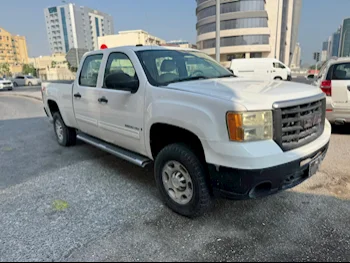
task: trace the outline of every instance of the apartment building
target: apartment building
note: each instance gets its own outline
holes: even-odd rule
[[[113,18],[109,15],[99,11],[90,8],[69,3],[64,5],[47,8],[44,10],[48,39],[52,53],[68,53],[69,50],[73,48],[78,48],[90,50],[94,50],[98,48],[98,37],[108,35],[114,34]]]
[[[10,71],[13,73],[18,73],[22,71],[22,65],[28,63],[28,52],[27,48],[26,39],[24,36],[13,35],[9,32],[2,28],[0,28],[0,63],[8,63],[10,66]]]

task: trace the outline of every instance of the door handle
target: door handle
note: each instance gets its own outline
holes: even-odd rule
[[[103,97],[101,98],[99,98],[98,101],[100,103],[106,103],[107,105],[108,101],[107,98]]]
[[[73,95],[75,96],[73,97],[77,98],[81,98],[82,97],[80,93],[77,93]]]

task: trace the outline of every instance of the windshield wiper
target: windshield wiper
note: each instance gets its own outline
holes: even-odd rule
[[[190,81],[198,80],[203,79],[208,79],[208,77],[202,76],[192,76],[194,77],[189,77],[175,80],[170,82],[167,82],[166,85],[173,83],[181,82]]]
[[[238,77],[233,74],[227,74],[229,75],[225,75],[217,77],[218,78],[225,78],[234,77]]]

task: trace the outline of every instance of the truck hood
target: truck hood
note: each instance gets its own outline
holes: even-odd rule
[[[174,83],[168,85],[168,88],[189,92],[238,103],[250,110],[272,109],[272,105],[276,102],[295,100],[314,96],[320,94],[321,90],[314,86],[290,82],[280,81],[259,81],[236,78],[226,78],[224,79],[216,79],[193,81]]]

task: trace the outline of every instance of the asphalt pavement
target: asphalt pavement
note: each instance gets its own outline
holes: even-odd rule
[[[350,261],[350,137],[349,127],[336,128],[331,140],[329,152],[320,172],[308,181],[295,189],[265,199],[237,202],[216,199],[212,212],[192,221],[173,213],[161,203],[155,184],[152,170],[143,170],[83,143],[71,148],[62,148],[56,143],[52,126],[46,118],[40,101],[5,94],[0,95],[0,227],[0,261],[193,261]]]

